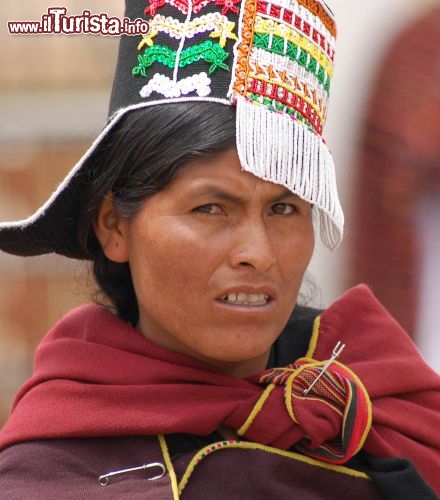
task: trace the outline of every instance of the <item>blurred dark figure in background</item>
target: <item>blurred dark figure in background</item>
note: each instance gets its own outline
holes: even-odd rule
[[[349,222],[352,245],[350,282],[364,281],[368,283],[383,303],[411,335],[415,336],[420,319],[420,296],[423,285],[421,275],[422,263],[425,258],[421,233],[421,210],[432,218],[433,212],[427,205],[440,205],[440,8],[436,8],[415,21],[395,39],[381,67],[368,109],[359,154],[359,169],[353,197],[355,206]],[[428,274],[440,276],[440,263],[437,256]],[[435,228],[440,240],[440,218]]]

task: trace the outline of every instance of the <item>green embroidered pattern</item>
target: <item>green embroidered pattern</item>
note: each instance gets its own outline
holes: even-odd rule
[[[248,93],[247,96],[253,101],[266,106],[269,110],[274,111],[282,112],[289,115],[293,117],[305,125],[312,131],[314,131],[313,127],[307,119],[300,113],[294,109],[289,107],[284,104],[277,101],[276,100],[261,96],[262,95],[252,93]]]
[[[208,40],[204,42],[185,49],[181,52],[179,60],[179,67],[184,67],[202,59],[211,65],[208,71],[210,75],[219,68],[229,72],[229,68],[224,62],[230,55],[217,43]],[[144,55],[138,55],[138,60],[139,64],[133,68],[132,72],[133,76],[147,76],[148,70],[156,61],[172,69],[175,68],[177,52],[172,50],[166,46],[156,45],[146,48]]]
[[[328,93],[330,89],[330,77],[323,67],[319,65],[319,70],[318,67],[318,61],[307,52],[297,45],[278,36],[264,33],[255,33],[253,40],[255,46],[257,47],[282,56],[286,56],[297,63],[311,73],[315,75],[326,91]]]

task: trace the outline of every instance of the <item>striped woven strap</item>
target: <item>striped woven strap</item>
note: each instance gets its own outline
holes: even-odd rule
[[[327,462],[337,464],[345,463],[361,449],[371,426],[371,403],[367,392],[361,381],[347,366],[335,361],[322,373],[322,368],[326,362],[305,358],[301,358],[294,363],[282,368],[276,368],[265,372],[260,379],[260,383],[266,385],[284,386],[285,405],[292,420],[302,428],[306,437],[294,445],[302,453]]]

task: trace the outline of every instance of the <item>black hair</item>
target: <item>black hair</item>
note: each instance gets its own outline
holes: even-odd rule
[[[111,192],[115,206],[121,216],[131,218],[138,212],[146,198],[165,189],[190,159],[223,151],[235,145],[235,107],[217,103],[194,102],[190,103],[172,103],[142,108],[128,113],[114,128],[99,148],[97,160],[86,181],[79,224],[79,240],[81,248],[91,258],[93,275],[105,298],[106,305],[110,305],[122,319],[136,325],[139,315],[138,306],[128,263],[114,263],[106,257],[93,231],[92,222],[105,196]]]

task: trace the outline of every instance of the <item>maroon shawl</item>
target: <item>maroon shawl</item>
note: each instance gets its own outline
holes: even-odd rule
[[[316,360],[327,360],[340,339],[346,346],[329,377],[343,376],[351,383],[358,378],[364,383],[346,387],[349,393],[353,388],[357,403],[344,413],[343,404],[340,411],[345,419],[336,421],[328,403],[316,408],[316,398],[303,398],[292,385],[292,377],[286,376],[285,384],[278,385],[269,393],[262,381],[277,374],[265,372],[246,379],[240,379],[219,373],[191,357],[166,350],[147,340],[134,329],[99,306],[89,305],[73,310],[53,328],[39,346],[36,355],[35,372],[16,397],[11,416],[0,434],[0,449],[27,440],[55,438],[168,434],[181,433],[208,435],[224,423],[242,432],[243,437],[283,449],[299,443],[305,452],[314,455],[312,450],[342,433],[340,425],[347,425],[355,440],[348,442],[349,452],[339,463],[349,459],[361,444],[371,455],[405,457],[412,461],[432,487],[440,492],[440,377],[424,363],[409,337],[377,301],[365,286],[358,286],[348,292],[321,315],[313,334],[307,355],[289,368],[287,376]],[[368,424],[365,411],[364,386],[372,402],[373,424],[365,441]],[[289,409],[286,402],[291,393],[295,401]],[[349,418],[353,409],[356,418]],[[304,446],[306,435],[311,439]]]

